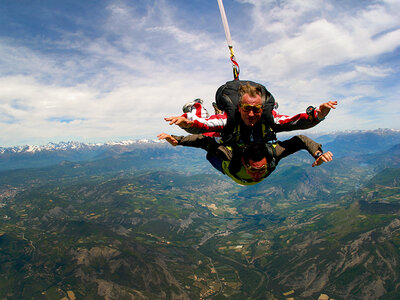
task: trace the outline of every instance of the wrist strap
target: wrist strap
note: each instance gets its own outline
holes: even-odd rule
[[[315,160],[316,160],[323,154],[322,150],[321,152],[318,152],[315,156]]]

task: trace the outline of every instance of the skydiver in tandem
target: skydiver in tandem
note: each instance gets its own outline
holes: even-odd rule
[[[208,135],[216,136],[220,136],[225,144],[247,144],[252,141],[261,142],[268,142],[276,140],[275,133],[279,132],[306,129],[313,127],[325,119],[331,109],[335,109],[338,101],[330,101],[322,104],[318,107],[308,107],[305,113],[301,113],[291,117],[286,115],[280,115],[275,109],[277,105],[274,98],[263,85],[250,81],[233,80],[223,85],[217,90],[216,97],[216,101],[213,105],[216,111],[215,115],[209,116],[207,111],[202,105],[203,101],[198,99],[188,103],[183,108],[184,114],[179,116],[164,118],[171,125],[177,125],[189,133],[195,134],[208,132]]]
[[[178,136],[162,133],[157,136],[160,140],[164,139],[174,146],[178,145],[201,148],[207,151],[206,158],[217,170],[228,176],[237,183],[243,185],[252,185],[260,182],[270,175],[275,169],[278,163],[281,159],[298,151],[304,149],[308,151],[315,159],[311,167],[318,166],[325,162],[331,162],[333,156],[331,152],[323,152],[320,144],[303,135],[298,135],[288,140],[282,141],[278,141],[272,144],[260,142],[251,142],[242,148],[233,148],[229,146],[225,146],[217,142],[215,138],[201,134],[196,134],[185,136]]]
[[[173,145],[180,145],[203,148],[207,151],[207,158],[213,166],[240,184],[254,184],[266,178],[275,168],[280,159],[302,149],[306,149],[316,160],[313,167],[332,160],[332,152],[323,153],[319,144],[304,136],[297,136],[287,141],[277,143],[275,133],[285,131],[311,128],[324,119],[331,109],[335,109],[337,102],[331,101],[321,104],[319,108],[309,107],[306,112],[291,117],[278,114],[275,109],[276,105],[273,97],[262,85],[249,81],[242,81],[236,80],[228,82],[217,90],[216,101],[213,105],[216,110],[216,114],[208,117],[208,113],[202,105],[202,100],[198,99],[183,106],[184,114],[177,117],[164,118],[172,125],[176,124],[190,133],[203,133],[185,137],[172,136],[164,133],[159,135],[159,139],[165,139]],[[214,139],[218,139],[219,143]],[[254,157],[255,153],[259,153]]]

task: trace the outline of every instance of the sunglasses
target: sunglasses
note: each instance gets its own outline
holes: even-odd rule
[[[240,106],[244,112],[248,112],[253,111],[254,113],[258,113],[262,111],[263,107],[263,105],[262,104],[256,105],[244,104],[240,104]]]

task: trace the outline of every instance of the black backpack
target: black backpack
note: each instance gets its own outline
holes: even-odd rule
[[[217,89],[216,95],[216,101],[218,108],[219,108],[227,113],[227,123],[222,133],[222,139],[227,142],[232,139],[232,136],[235,128],[239,123],[241,118],[238,109],[238,105],[240,100],[239,87],[246,84],[260,88],[265,100],[261,122],[265,124],[269,134],[265,137],[267,142],[276,139],[275,134],[270,130],[274,124],[274,120],[272,112],[275,106],[275,99],[267,89],[263,85],[250,81],[238,80],[229,81]]]

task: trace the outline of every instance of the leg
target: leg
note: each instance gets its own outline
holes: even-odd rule
[[[203,106],[203,100],[198,98],[193,101],[189,102],[184,105],[182,109],[184,113],[192,113],[196,115],[197,117],[202,118],[208,118],[209,116],[209,114],[207,110]]]

